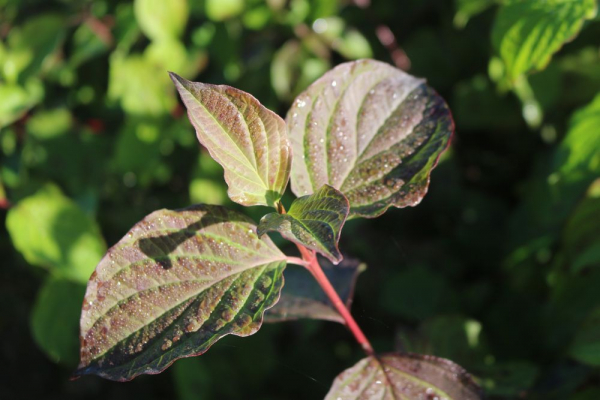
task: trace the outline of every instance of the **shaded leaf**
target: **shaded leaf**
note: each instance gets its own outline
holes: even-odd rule
[[[600,366],[600,307],[597,307],[591,311],[579,329],[569,349],[569,355],[578,361],[585,364],[593,366]]]
[[[470,19],[484,11],[488,8],[495,4],[496,0],[455,0],[455,5],[456,11],[453,22],[456,28],[464,28]]]
[[[563,248],[570,270],[575,273],[579,273],[586,268],[600,268],[600,226],[597,221],[600,221],[600,179],[597,179],[589,188],[586,197],[582,200],[565,225],[563,235]]]
[[[326,183],[340,190],[350,200],[350,216],[377,217],[391,206],[404,207],[418,204],[426,192],[431,169],[435,166],[440,155],[447,146],[453,130],[453,124],[447,104],[422,81],[386,64],[371,60],[361,60],[340,65],[324,75],[297,98],[287,116],[290,138],[295,156],[292,165],[292,189],[297,196],[310,194]]]
[[[288,268],[284,274],[286,284],[283,288],[279,302],[265,314],[265,322],[276,322],[294,320],[305,318],[331,321],[345,324],[344,320],[331,303],[321,287],[307,269],[301,268]],[[323,258],[319,262],[325,274],[349,310],[353,299],[357,276],[366,269],[366,265],[355,259],[345,258],[340,264],[334,265]]]
[[[520,76],[529,72],[545,68],[552,56],[556,52],[567,42],[573,39],[581,29],[585,20],[593,18],[596,13],[596,0],[582,0],[578,1],[566,0],[532,0],[522,1],[514,0],[505,3],[499,10],[492,32],[492,41],[504,64],[506,77],[511,83]]]
[[[252,95],[226,85],[213,85],[188,81],[171,72],[171,77],[187,108],[190,120],[196,129],[198,139],[208,150],[213,158],[221,164],[225,171],[225,179],[229,185],[228,195],[234,201],[243,205],[265,205],[274,206],[283,194],[289,178],[291,162],[291,150],[287,140],[285,122],[277,115],[264,107]]]
[[[338,248],[340,233],[349,211],[349,203],[343,194],[329,185],[324,185],[314,194],[297,198],[292,204],[287,214],[271,213],[264,216],[260,221],[257,232],[259,237],[270,231],[277,231],[285,238],[293,242],[304,246],[320,253],[337,265],[343,258]]]
[[[80,306],[84,296],[85,288],[82,284],[76,283],[60,278],[49,277],[39,292],[31,316],[31,325],[32,335],[39,347],[55,362],[62,362],[72,367],[77,364],[79,342],[78,337]]]
[[[285,257],[268,238],[261,240],[256,236],[254,223],[246,217],[218,206],[199,205],[178,211],[162,210],[152,213],[134,227],[120,242],[113,246],[99,264],[88,284],[81,319],[81,362],[75,375],[96,374],[109,379],[122,381],[129,380],[142,373],[158,374],[179,358],[202,354],[224,335],[248,336],[256,332],[261,325],[264,311],[273,306],[278,299],[283,282],[282,272],[285,266]]]
[[[61,193],[60,189],[54,185],[46,185],[31,196],[25,198],[9,210],[6,221],[6,226],[15,247],[30,264],[47,268],[57,274],[82,283],[86,282],[93,270],[94,266],[102,256],[106,248],[97,223],[87,215],[73,202]]]
[[[386,354],[381,356],[365,358],[336,377],[331,389],[327,395],[325,400],[362,400],[427,399],[466,400],[474,400],[482,398],[480,389],[473,381],[469,374],[459,366],[448,360],[431,356],[412,354]]]
[[[167,1],[157,0],[135,0],[134,5],[135,17],[140,27],[146,36],[153,40],[158,40],[171,39],[179,37],[185,29],[188,17],[188,5],[187,0],[171,0]]]

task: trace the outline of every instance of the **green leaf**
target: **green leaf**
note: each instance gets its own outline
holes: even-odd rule
[[[32,18],[28,18],[22,26],[11,28],[7,39],[9,51],[4,61],[3,70],[7,81],[12,82],[26,82],[29,78],[37,76],[41,70],[47,69],[50,59],[64,39],[65,33],[67,28],[67,24],[63,16],[54,14],[42,14]]]
[[[287,139],[285,122],[277,115],[264,107],[252,96],[240,90],[224,85],[213,85],[188,81],[171,72],[171,77],[187,109],[190,120],[196,129],[198,139],[208,150],[213,158],[222,165],[225,171],[225,179],[229,186],[228,193],[232,200],[245,206],[258,205],[274,206],[283,194],[289,178],[291,162],[291,150]]]
[[[436,357],[412,354],[386,354],[381,356],[372,356],[361,360],[354,366],[341,373],[335,380],[325,400],[368,400],[419,399],[470,400],[482,399],[481,390],[472,380],[469,374],[459,366],[451,361]]]
[[[82,284],[72,282],[61,278],[49,277],[39,292],[31,316],[31,327],[33,338],[41,349],[55,362],[60,362],[72,366],[77,364],[79,342],[78,338],[80,307],[84,296],[85,288]]]
[[[600,179],[596,179],[592,184],[588,190],[587,195],[579,204],[565,225],[563,235],[563,246],[566,261],[569,263],[569,269],[574,273],[579,273],[587,268],[600,268],[600,226],[597,221],[600,221]]]
[[[106,248],[97,223],[87,215],[74,203],[70,199],[63,195],[58,187],[48,184],[34,194],[22,200],[8,212],[6,226],[15,248],[19,251],[30,264],[47,268],[60,275],[83,283],[87,281],[95,265],[102,256]]]
[[[241,214],[229,211],[223,207],[198,205],[179,211],[163,210],[154,212],[132,228],[126,236],[109,250],[97,267],[88,284],[81,319],[81,362],[75,375],[95,374],[112,380],[127,381],[142,373],[156,374],[162,371],[179,358],[202,354],[224,335],[248,336],[256,332],[262,324],[264,311],[273,306],[279,298],[286,258],[268,238],[260,240],[250,219]]]
[[[293,202],[287,214],[270,213],[262,217],[258,226],[258,233],[259,237],[270,231],[277,231],[285,238],[293,242],[304,246],[320,253],[336,264],[340,262],[343,257],[338,248],[338,243],[342,227],[348,215],[349,205],[348,201],[343,194],[336,189],[328,185],[323,185],[316,193],[298,198]]]
[[[24,87],[14,84],[0,82],[0,98],[3,100],[0,103],[0,128],[9,125],[18,119],[31,108],[41,101],[44,95],[44,89],[40,81],[36,79],[30,79]]]
[[[188,17],[188,7],[187,0],[171,0],[167,1],[159,0],[135,0],[134,6],[135,16],[141,29],[147,37],[153,40],[160,40],[177,38],[184,32]]]
[[[590,0],[513,0],[507,2],[499,10],[492,32],[492,41],[495,48],[504,63],[506,78],[512,83],[521,75],[545,68],[552,56],[567,42],[573,39],[581,29],[585,20],[594,18],[596,11],[596,0]]]
[[[597,367],[600,366],[600,307],[597,307],[591,311],[579,329],[569,349],[569,355],[578,361],[585,364]]]
[[[206,0],[205,4],[205,8],[206,14],[208,18],[214,21],[223,21],[241,14],[244,8],[244,0]]]
[[[454,18],[454,23],[455,27],[461,29],[465,27],[470,19],[484,11],[491,6],[495,4],[496,0],[455,0],[455,4],[456,12]]]
[[[447,146],[453,131],[453,124],[447,104],[423,81],[386,64],[371,60],[361,60],[339,65],[311,85],[303,94],[299,95],[287,115],[290,138],[295,156],[292,165],[292,189],[297,196],[310,194],[326,183],[342,192],[350,200],[350,216],[377,217],[391,206],[404,207],[417,205],[426,193],[431,169],[435,166],[440,155]]]
[[[289,268],[284,272],[285,283],[279,302],[265,314],[265,322],[277,322],[294,320],[306,318],[331,321],[345,324],[344,320],[331,303],[321,287],[307,269],[301,268]],[[355,259],[345,258],[340,264],[334,265],[323,258],[319,262],[325,274],[348,309],[350,309],[353,299],[357,276],[366,269],[366,265]]]

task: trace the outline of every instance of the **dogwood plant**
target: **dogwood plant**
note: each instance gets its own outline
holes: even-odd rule
[[[191,82],[170,73],[201,143],[223,168],[230,199],[244,206],[266,205],[275,209],[256,224],[244,215],[216,205],[196,205],[180,210],[157,210],[138,223],[103,257],[89,281],[81,315],[81,361],[75,375],[95,374],[111,380],[127,381],[141,374],[158,374],[179,358],[203,354],[224,335],[248,336],[258,331],[265,317],[280,320],[302,317],[327,319],[344,323],[368,356],[336,378],[326,399],[480,399],[480,391],[463,369],[448,360],[413,354],[377,354],[347,308],[350,289],[341,299],[330,279],[343,271],[352,271],[340,286],[351,287],[360,263],[335,267],[344,259],[337,245],[346,218],[379,217],[390,207],[416,206],[426,193],[432,171],[455,130],[450,112],[444,100],[423,81],[379,61],[363,60],[343,64],[325,74],[296,98],[284,121],[249,94],[228,86]],[[293,301],[284,288],[284,271],[289,263],[308,269],[329,301],[298,291],[297,275],[286,273],[288,285],[302,301]],[[301,257],[286,256],[265,233],[276,232],[297,245]],[[290,179],[293,193],[298,197],[286,211],[280,200]],[[316,254],[329,260],[326,274]]]

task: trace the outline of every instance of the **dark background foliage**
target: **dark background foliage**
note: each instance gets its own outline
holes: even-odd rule
[[[490,0],[354,0],[267,0],[142,1],[0,0],[0,283],[0,383],[2,398],[97,399],[302,399],[323,398],[335,376],[361,358],[361,351],[342,325],[310,320],[266,325],[252,338],[225,337],[203,356],[178,361],[165,373],[120,384],[88,376],[73,382],[68,379],[77,362],[78,319],[86,280],[104,251],[145,215],[159,208],[179,208],[200,202],[235,206],[227,198],[221,170],[200,147],[165,71],[171,70],[196,81],[228,84],[249,92],[282,117],[296,94],[334,65],[347,60],[370,57],[392,63],[426,79],[448,102],[457,123],[453,144],[432,175],[430,191],[418,208],[392,209],[376,220],[350,220],[344,228],[339,249],[369,265],[358,281],[352,312],[379,352],[398,350],[433,354],[454,360],[472,373],[492,399],[600,399],[600,181],[600,97],[600,25],[599,20],[559,13],[557,24],[584,25],[580,34],[561,39],[551,62],[510,69],[544,47],[544,35],[537,35],[517,63],[509,60],[518,53],[503,51],[503,25],[527,14]],[[245,210],[257,221],[265,210],[253,208]],[[560,7],[561,0],[549,3],[548,7]]]

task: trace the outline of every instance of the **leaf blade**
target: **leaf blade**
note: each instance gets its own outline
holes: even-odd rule
[[[327,296],[311,274],[304,268],[287,268],[284,275],[286,283],[282,291],[279,302],[265,314],[265,322],[281,322],[308,318],[341,323],[345,325],[345,320],[331,303]],[[366,265],[355,259],[345,257],[340,264],[334,265],[323,258],[319,262],[325,274],[348,309],[350,309],[353,299],[357,276],[366,269]]]
[[[501,6],[492,29],[492,41],[506,68],[506,76],[512,84],[520,76],[533,71],[544,69],[553,55],[567,42],[573,39],[580,31],[585,20],[594,18],[596,11],[596,0],[587,0],[575,2],[567,0],[558,0],[550,1],[534,0],[532,1],[511,1]]]
[[[285,238],[322,254],[335,264],[339,263],[343,258],[338,248],[340,233],[349,211],[349,203],[345,196],[336,189],[328,185],[324,186],[312,195],[299,197],[292,204],[287,214],[270,213],[261,218],[257,232],[259,237],[270,231],[277,231]]]
[[[459,366],[448,360],[436,357],[413,354],[385,354],[381,356],[372,356],[361,360],[354,366],[346,370],[336,377],[330,391],[324,400],[383,400],[429,398],[443,398],[449,400],[477,400],[482,398],[480,389],[472,380],[469,374]]]
[[[161,210],[151,214],[138,224],[116,245],[112,247],[97,267],[88,285],[81,320],[81,362],[75,375],[96,374],[108,379],[126,381],[142,373],[156,374],[162,371],[178,358],[201,354],[222,337],[228,334],[247,336],[256,332],[261,325],[264,311],[276,303],[283,283],[282,274],[285,264],[285,257],[269,239],[258,240],[254,226],[248,218],[218,206],[197,206],[178,211]]]
[[[213,85],[188,81],[173,73],[169,73],[187,109],[189,118],[196,130],[198,140],[206,147],[213,158],[222,165],[225,171],[225,179],[229,186],[228,195],[234,201],[245,206],[256,205],[274,206],[282,195],[288,182],[291,165],[291,150],[287,139],[285,123],[281,118],[260,104],[257,99],[247,93],[225,85]]]
[[[446,103],[424,82],[386,64],[368,59],[339,65],[314,83],[296,99],[286,118],[293,150],[296,156],[292,162],[292,190],[299,196],[312,193],[324,184],[328,184],[340,190],[351,202],[350,216],[375,217],[381,215],[391,206],[402,207],[416,205],[426,193],[430,172],[447,146],[455,128]]]

